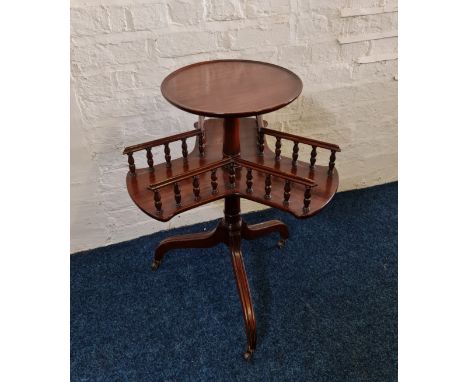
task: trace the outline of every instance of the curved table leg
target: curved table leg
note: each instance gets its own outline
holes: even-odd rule
[[[172,237],[162,240],[156,248],[153,262],[151,266],[152,270],[157,270],[161,263],[165,254],[170,250],[182,248],[207,248],[212,247],[224,241],[224,232],[220,223],[216,228],[208,232],[180,235]]]
[[[256,322],[249,287],[248,281],[245,270],[240,245],[241,239],[240,232],[237,232],[229,235],[229,247],[231,254],[232,265],[241,302],[247,339],[247,349],[243,356],[247,361],[251,359],[253,353],[256,347]]]
[[[280,239],[277,244],[278,248],[282,248],[289,236],[289,231],[287,225],[282,222],[278,220],[269,220],[271,221],[263,222],[258,224],[252,225],[248,225],[244,222],[242,226],[241,234],[243,239],[252,240],[257,238],[277,231],[280,235]]]

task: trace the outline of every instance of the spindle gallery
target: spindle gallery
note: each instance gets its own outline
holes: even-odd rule
[[[249,226],[242,218],[240,212],[240,198],[251,200],[290,213],[300,219],[314,216],[327,205],[336,193],[338,185],[338,174],[335,168],[336,153],[341,149],[336,145],[267,128],[268,124],[261,115],[279,109],[294,101],[302,92],[302,83],[298,76],[288,70],[275,65],[255,61],[239,60],[219,60],[194,64],[177,70],[164,79],[161,89],[163,95],[172,105],[199,116],[193,130],[125,148],[124,152],[128,157],[129,170],[126,181],[130,197],[143,212],[159,221],[166,221],[183,212],[220,199],[224,199],[224,217],[211,232],[169,237],[156,246],[152,269],[158,270],[167,251],[178,248],[205,248],[224,243],[229,249],[243,312],[247,341],[244,359],[249,360],[257,346],[256,323],[249,286],[244,267],[241,249],[241,239],[252,240],[271,233],[279,233],[278,247],[282,248],[290,235],[287,226],[278,219]],[[147,167],[135,168],[134,153],[146,151]],[[330,151],[329,163],[317,164],[317,150]],[[153,150],[161,150],[166,162],[154,165]],[[181,145],[182,158],[171,157],[171,145]],[[283,141],[291,142],[293,149],[290,157],[284,151]],[[275,138],[275,145],[273,150],[266,144],[265,135]],[[189,153],[187,141],[190,137],[195,140],[193,148]],[[298,160],[301,153],[308,158],[306,163]]]

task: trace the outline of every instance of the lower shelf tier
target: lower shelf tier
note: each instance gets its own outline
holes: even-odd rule
[[[229,163],[215,168],[215,183],[216,193],[213,193],[213,169],[198,174],[197,169],[216,167],[216,163],[223,160],[222,148],[223,140],[223,121],[219,119],[207,119],[204,124],[206,142],[203,158],[195,148],[186,158],[172,159],[170,168],[165,164],[154,165],[153,169],[148,168],[138,169],[133,173],[129,172],[127,176],[127,189],[132,199],[143,212],[157,220],[166,221],[180,213],[225,197],[229,195],[233,195],[289,212],[298,218],[310,217],[325,207],[337,191],[338,183],[338,173],[336,169],[329,170],[329,166],[314,165],[312,168],[309,163],[298,161],[291,168],[291,159],[284,158],[279,160],[265,142],[263,155],[259,155],[257,147],[257,127],[255,118],[241,118],[240,123],[241,153]],[[155,191],[148,188],[154,184],[162,186],[156,188],[159,211],[155,204]],[[184,174],[192,174],[196,175],[196,180],[191,176],[184,178]],[[176,189],[173,181],[164,181],[177,179]]]

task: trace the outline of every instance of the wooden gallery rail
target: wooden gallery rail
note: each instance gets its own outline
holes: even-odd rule
[[[274,65],[252,61],[238,60],[221,60],[196,64],[180,69],[166,77],[161,86],[162,93],[170,103],[183,110],[202,116],[193,130],[125,148],[123,153],[128,156],[129,171],[126,180],[129,195],[138,207],[146,214],[159,221],[168,221],[176,215],[219,199],[224,199],[224,217],[212,231],[171,237],[160,242],[155,251],[152,269],[158,270],[167,251],[178,248],[208,248],[223,242],[228,247],[242,307],[248,346],[243,356],[249,361],[257,345],[255,316],[241,250],[241,239],[252,240],[271,233],[279,233],[278,247],[283,247],[289,235],[288,227],[278,219],[249,226],[242,218],[240,211],[240,198],[251,200],[292,214],[301,219],[313,216],[325,207],[336,193],[338,185],[338,174],[335,168],[336,153],[341,151],[337,145],[270,129],[261,114],[281,108],[294,100],[300,93],[303,85],[294,73]],[[138,152],[145,152],[147,165],[137,169],[133,155]],[[152,151],[163,146],[164,161],[156,164]],[[326,164],[319,164],[318,149],[328,150],[330,154]],[[285,155],[282,141],[291,141],[293,146],[291,157]],[[182,157],[174,158],[170,150],[180,144]],[[299,160],[300,150],[307,150],[307,163]],[[268,146],[265,135],[275,138],[274,149]]]

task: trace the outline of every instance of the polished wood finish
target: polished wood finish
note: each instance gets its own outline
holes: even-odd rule
[[[290,180],[287,179],[285,182],[284,191],[284,195],[283,204],[286,206],[290,205],[289,204],[290,194],[291,188],[291,184]]]
[[[154,192],[154,201],[157,215],[161,215],[162,211],[162,205],[161,198],[160,194],[159,189],[155,189]]]
[[[180,181],[188,179],[194,176],[200,175],[212,170],[216,170],[218,168],[226,166],[231,164],[232,162],[231,158],[224,158],[219,160],[187,171],[173,176],[167,176],[162,180],[158,182],[150,184],[147,188],[150,190],[159,189]]]
[[[128,157],[129,170],[132,175],[135,175],[136,169],[135,163],[134,160],[133,153],[131,152],[127,153]]]
[[[196,142],[193,150],[189,153],[186,161],[182,158],[172,158],[170,169],[163,163],[154,165],[154,172],[147,168],[137,168],[135,177],[130,172],[127,178],[127,188],[132,199],[146,214],[160,221],[168,221],[177,214],[232,194],[288,212],[299,218],[309,217],[317,213],[328,204],[335,193],[338,185],[338,174],[335,168],[330,178],[328,175],[329,165],[315,164],[312,172],[310,164],[298,160],[296,167],[292,173],[291,159],[283,155],[280,161],[275,160],[275,153],[265,144],[263,156],[257,154],[257,126],[254,118],[241,118],[240,122],[241,152],[235,157],[226,157],[222,151],[224,136],[222,119],[209,119],[204,122],[207,140],[205,157],[201,157],[197,149],[198,142]],[[303,210],[304,191],[307,185],[312,187],[311,203],[306,214]],[[177,208],[174,201],[173,182],[178,182],[181,190],[182,198],[181,206]],[[155,188],[160,190],[163,213],[157,213],[152,193]],[[199,176],[200,200],[194,200],[193,193],[192,176]],[[234,160],[237,165],[235,172],[235,187],[231,189],[229,179],[229,164]],[[264,199],[265,176],[271,174],[271,199]],[[290,199],[287,205],[283,204],[285,180],[290,180]],[[246,192],[248,169],[251,169],[252,192]],[[216,169],[214,181],[212,172]]]
[[[253,225],[248,225],[243,221],[241,232],[242,239],[253,240],[266,235],[273,233],[279,233],[280,237],[279,241],[277,243],[277,247],[281,248],[285,245],[286,241],[289,237],[289,231],[287,226],[282,222],[278,220],[272,220],[264,222]]]
[[[153,158],[150,146],[149,148],[146,148],[147,154],[147,162],[148,166],[152,171],[154,168],[153,166],[154,164]]]
[[[216,195],[218,192],[217,174],[217,170],[215,167],[212,171],[211,169],[211,193],[212,195]]]
[[[265,127],[262,129],[264,134],[282,138],[295,142],[296,141],[303,144],[311,146],[319,147],[330,150],[334,150],[337,152],[341,151],[338,145],[333,144],[326,142],[316,140],[309,138],[299,136],[289,133],[273,130]]]
[[[194,200],[197,201],[200,199],[200,194],[199,179],[199,175],[198,177],[197,175],[193,177],[193,188]]]
[[[317,147],[316,145],[312,145],[312,149],[310,159],[310,167],[313,168],[315,166],[317,154]]]
[[[261,128],[260,128],[257,135],[257,142],[258,154],[259,156],[263,156],[264,149],[265,145],[264,134],[264,130]],[[275,154],[275,159],[277,158]],[[278,158],[279,160],[279,155]]]
[[[299,145],[298,141],[294,141],[293,151],[292,158],[292,166],[295,167],[297,166],[298,155],[299,151]]]
[[[281,141],[281,137],[276,137],[275,150],[275,160],[279,161],[281,158],[281,145],[282,147]]]
[[[255,316],[241,249],[242,239],[251,240],[272,233],[279,233],[278,248],[283,247],[289,235],[288,227],[278,219],[249,226],[241,217],[240,198],[252,200],[290,213],[299,218],[307,218],[317,213],[329,203],[338,188],[338,174],[335,168],[336,154],[341,149],[336,145],[270,129],[260,114],[281,108],[294,100],[300,93],[303,84],[295,74],[283,68],[270,64],[244,60],[221,60],[190,65],[169,75],[162,83],[161,90],[165,98],[174,105],[199,116],[194,130],[128,147],[123,151],[128,157],[127,189],[133,201],[146,214],[160,221],[167,221],[180,213],[219,199],[224,199],[224,217],[211,232],[176,236],[161,241],[155,250],[152,270],[158,269],[168,251],[180,248],[207,248],[222,243],[228,247],[243,313],[247,342],[244,358],[249,361],[257,345]],[[152,148],[164,146],[165,163],[154,164]],[[145,150],[148,168],[136,168],[134,154]],[[317,164],[317,148],[331,151],[328,164]],[[299,160],[300,143],[311,148],[309,164]],[[171,156],[170,144],[180,140],[182,151],[181,159]],[[293,141],[292,155],[289,159],[282,150],[282,140]],[[265,134],[276,138],[274,150],[270,149],[265,140]],[[189,152],[187,139],[192,137],[196,139],[193,149]],[[207,120],[205,116],[223,117]]]
[[[164,97],[173,105],[188,112],[199,115],[213,117],[240,117],[264,114],[286,106],[297,98],[302,90],[302,82],[296,74],[282,67],[268,63],[245,60],[217,60],[198,63],[184,67],[175,71],[165,78],[161,85],[161,91]]]
[[[336,154],[336,150],[332,150],[331,152],[329,164],[329,174],[332,174],[335,166]]]
[[[252,192],[253,179],[252,170],[251,168],[247,168],[246,183],[247,188],[246,189],[246,193],[251,194]]]
[[[152,268],[157,269],[167,251],[178,248],[204,248],[223,243],[230,248],[234,274],[236,278],[243,310],[247,342],[247,348],[243,356],[247,359],[251,357],[256,346],[255,321],[250,294],[246,282],[240,245],[241,239],[251,240],[270,233],[277,232],[281,235],[277,246],[282,248],[288,236],[287,226],[278,221],[267,222],[249,227],[240,217],[239,198],[245,198],[275,207],[301,218],[309,217],[317,213],[326,206],[336,192],[338,184],[338,174],[336,170],[329,174],[330,165],[313,165],[297,160],[294,172],[291,171],[291,159],[283,156],[278,160],[276,153],[264,144],[263,156],[258,154],[258,128],[255,118],[243,118],[237,121],[225,121],[218,119],[209,119],[204,121],[204,128],[207,141],[205,148],[205,156],[201,156],[196,148],[201,135],[196,135],[197,141],[193,150],[184,158],[171,159],[171,167],[166,167],[164,163],[155,165],[153,172],[148,169],[137,169],[135,176],[130,170],[127,179],[127,185],[130,196],[143,211],[158,220],[166,221],[182,212],[225,197],[225,217],[213,232],[180,236],[163,240],[156,249]],[[320,141],[321,147],[332,147],[339,151],[339,147]],[[284,138],[299,141],[296,136],[289,136]],[[240,134],[239,140],[231,135]],[[268,122],[262,121],[265,127]]]
[[[124,149],[123,154],[127,154],[145,150],[149,148],[155,147],[163,145],[187,138],[198,136],[202,133],[198,130],[193,130],[191,131],[184,132],[163,138],[158,139],[143,143],[127,147]]]
[[[256,333],[256,323],[250,291],[240,246],[241,244],[241,239],[240,230],[235,230],[229,237],[228,245],[231,252],[231,257],[232,265],[236,281],[238,291],[242,307],[244,322],[246,331],[248,345],[243,357],[249,361],[256,347],[257,338]]]
[[[239,118],[225,118],[223,121],[224,133],[223,148],[223,152],[224,156],[228,157],[237,156],[240,152],[240,122]]]
[[[241,247],[241,239],[253,240],[266,235],[274,233],[278,233],[280,238],[277,244],[278,248],[282,248],[289,236],[289,232],[287,226],[283,223],[277,220],[273,220],[249,226],[242,219],[240,215],[240,208],[239,197],[234,195],[226,197],[225,202],[225,216],[212,231],[206,233],[188,234],[171,237],[160,242],[155,251],[154,259],[152,265],[152,270],[157,270],[161,264],[166,253],[171,250],[185,248],[208,248],[223,243],[228,246],[231,253],[232,266],[237,285],[242,308],[247,340],[247,348],[244,354],[246,360],[250,359],[256,347],[256,324],[252,301],[242,256]]]
[[[184,159],[187,160],[188,154],[188,149],[187,145],[186,138],[183,138],[181,139],[182,143],[182,154]]]

